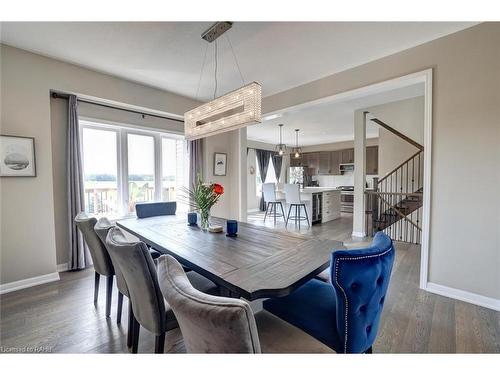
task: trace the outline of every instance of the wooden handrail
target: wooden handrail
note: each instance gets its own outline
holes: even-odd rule
[[[396,195],[400,196],[417,197],[422,197],[423,195],[423,193],[413,192],[415,193],[410,193],[390,192],[385,192],[375,191],[365,190],[365,194],[382,195]]]
[[[377,118],[372,118],[371,121],[376,123],[397,136],[401,138],[415,147],[422,151],[424,150],[424,147],[420,144],[402,133],[395,129],[390,126]]]
[[[403,167],[403,166],[424,151],[419,151],[414,154],[406,160],[396,167],[390,172],[385,176],[378,181],[378,185],[379,184],[389,177],[399,169]]]

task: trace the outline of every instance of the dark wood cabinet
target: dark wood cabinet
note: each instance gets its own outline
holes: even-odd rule
[[[330,174],[331,170],[330,169],[330,152],[324,151],[326,152],[319,152],[319,166],[318,173],[321,174]]]
[[[343,164],[350,163],[354,163],[354,150],[353,148],[351,149],[346,149],[339,151],[341,152],[340,157],[341,155],[341,161],[339,161]]]
[[[313,175],[317,174],[332,175],[341,175],[340,168],[340,164],[347,164],[354,163],[354,148],[347,149],[332,151],[327,151],[303,153],[299,159],[296,159],[290,154],[290,166],[303,166],[308,168],[308,172]],[[366,174],[378,174],[378,146],[368,146],[366,149]]]
[[[307,166],[309,170],[314,170],[314,173],[318,173],[319,165],[319,153],[317,152],[313,152],[311,153],[307,153],[303,154],[304,156],[307,155],[307,165],[305,162],[305,166]]]
[[[374,175],[378,174],[378,146],[368,146],[370,147],[366,147],[366,174]]]
[[[333,175],[340,175],[340,159],[341,151],[331,151],[330,154],[330,173]]]

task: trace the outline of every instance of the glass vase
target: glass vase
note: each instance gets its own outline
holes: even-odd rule
[[[200,210],[200,226],[203,231],[208,231],[210,223],[210,211],[209,209],[207,210]]]

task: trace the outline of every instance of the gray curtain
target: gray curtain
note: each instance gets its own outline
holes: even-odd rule
[[[189,168],[189,188],[192,187],[197,178],[198,174],[202,175],[202,162],[203,158],[202,139],[198,139],[193,141],[188,141]]]
[[[269,161],[271,156],[272,156],[272,152],[267,150],[256,149],[256,155],[260,173],[261,177],[262,183],[264,183],[266,179]],[[261,212],[266,210],[266,206],[264,201],[263,192],[261,197],[260,204],[260,208]]]
[[[275,176],[277,181],[280,182],[279,180],[280,180],[282,165],[283,157],[276,153],[273,156],[273,163],[275,171]]]
[[[83,269],[92,264],[90,255],[84,243],[82,235],[78,230],[75,224],[74,219],[78,213],[84,211],[84,199],[83,176],[80,135],[78,121],[77,99],[75,95],[70,95],[68,102],[68,110],[67,149],[67,181],[68,203],[69,248],[69,258],[68,265],[71,270]]]

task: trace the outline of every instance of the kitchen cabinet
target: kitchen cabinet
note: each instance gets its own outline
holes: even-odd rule
[[[339,151],[341,152],[340,157],[341,157],[341,161],[339,161],[343,164],[350,163],[354,163],[354,149],[352,148],[350,149],[346,149]]]
[[[330,154],[332,153],[324,151],[326,152],[319,152],[319,165],[318,174],[329,174],[331,173],[330,166]]]
[[[307,153],[302,155],[307,155],[307,166],[310,170],[314,170],[314,173],[318,173],[319,165],[319,159],[320,153],[316,152],[311,152],[313,153]]]
[[[340,151],[331,151],[330,154],[330,174],[335,175],[340,175]]]
[[[293,167],[298,167],[303,166],[304,160],[304,155],[301,156],[303,157],[296,159],[298,158],[294,158],[293,155],[290,155],[290,166]]]
[[[377,175],[378,173],[378,146],[369,146],[367,147],[366,148],[366,174],[373,175]]]
[[[292,154],[290,157],[290,166],[303,166],[308,168],[308,173],[312,175],[320,174],[325,175],[341,175],[340,168],[340,164],[350,164],[354,163],[354,148],[340,150],[303,153],[299,159],[295,159]],[[373,175],[378,174],[378,146],[368,146],[366,149],[366,174]]]

